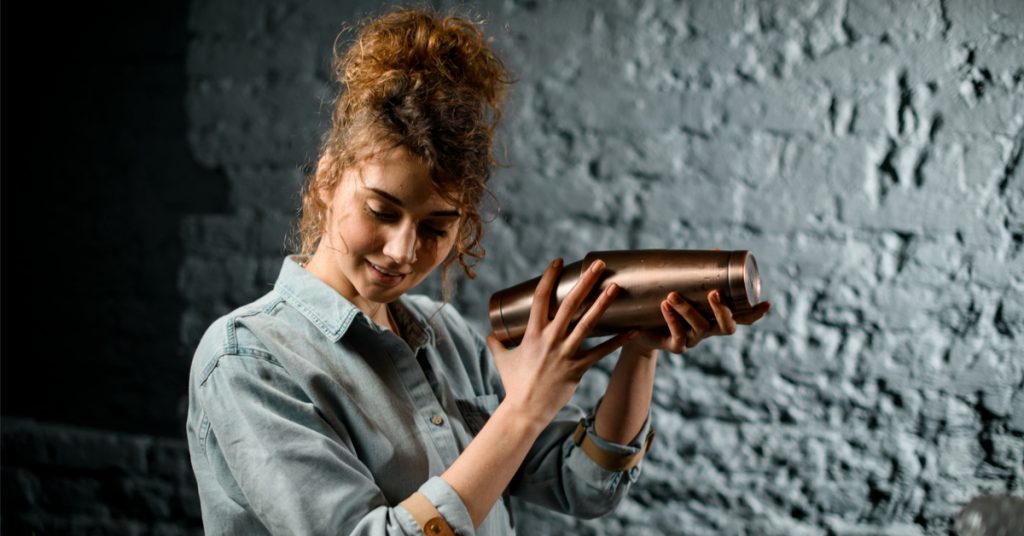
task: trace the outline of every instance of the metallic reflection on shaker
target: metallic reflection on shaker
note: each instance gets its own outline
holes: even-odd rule
[[[606,263],[606,269],[571,322],[574,326],[603,290],[612,282],[620,286],[620,291],[589,336],[609,335],[631,329],[664,326],[665,322],[659,306],[671,291],[676,291],[713,323],[714,317],[707,300],[708,292],[719,289],[723,303],[735,314],[747,313],[760,301],[761,283],[755,259],[749,251],[673,250],[590,251],[582,260],[565,266],[559,277],[549,310],[551,317],[590,264],[599,258]],[[537,277],[491,295],[489,306],[490,322],[497,337],[504,343],[518,343],[524,335],[532,304],[534,291],[541,278]]]

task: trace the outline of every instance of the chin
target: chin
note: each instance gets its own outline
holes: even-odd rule
[[[377,303],[387,303],[396,299],[405,292],[394,289],[390,289],[385,291],[376,288],[371,284],[360,290],[360,296],[369,301]]]
[[[411,288],[404,281],[398,286],[387,288],[383,288],[371,281],[365,281],[361,294],[365,298],[378,303],[388,303],[397,299]]]

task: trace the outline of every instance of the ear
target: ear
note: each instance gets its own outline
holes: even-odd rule
[[[331,194],[332,194],[326,186],[322,186],[318,179],[316,189],[317,189],[317,193],[321,201],[325,206],[329,208],[331,204]]]
[[[331,202],[331,197],[333,193],[326,185],[328,183],[327,174],[333,160],[333,156],[329,150],[326,150],[319,160],[317,166],[315,174],[315,184],[319,197],[324,204],[329,206]]]

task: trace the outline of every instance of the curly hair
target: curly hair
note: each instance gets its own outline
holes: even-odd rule
[[[501,61],[490,48],[481,28],[482,23],[454,13],[444,16],[428,8],[400,8],[377,18],[363,21],[354,40],[342,54],[335,39],[333,73],[342,88],[334,104],[331,127],[321,147],[318,168],[306,178],[302,193],[302,212],[298,227],[299,253],[313,254],[324,232],[327,206],[317,192],[335,190],[345,169],[401,145],[430,168],[432,182],[441,197],[462,214],[453,252],[440,266],[445,302],[449,296],[447,270],[456,259],[470,279],[476,277],[473,267],[486,253],[480,242],[483,235],[483,222],[478,206],[488,190],[486,184],[493,167],[498,165],[492,145],[502,114],[502,102],[512,79]]]

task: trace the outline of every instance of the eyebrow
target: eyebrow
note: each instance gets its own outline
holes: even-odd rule
[[[367,189],[395,204],[400,207],[405,207],[401,200],[386,191],[371,187],[364,187]],[[450,210],[446,211],[435,211],[430,213],[429,216],[446,217],[459,217],[460,213],[455,210]]]

